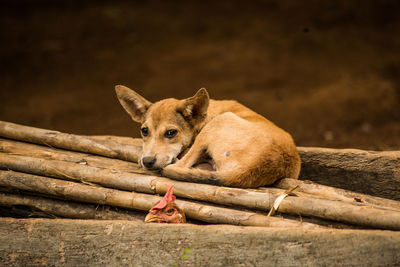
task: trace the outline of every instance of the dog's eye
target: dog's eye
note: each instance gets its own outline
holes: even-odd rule
[[[164,135],[166,138],[173,138],[178,132],[178,131],[174,129],[169,129],[171,130],[167,130]]]
[[[141,132],[143,136],[148,136],[148,132],[149,132],[147,127],[143,127],[142,129],[141,127]]]

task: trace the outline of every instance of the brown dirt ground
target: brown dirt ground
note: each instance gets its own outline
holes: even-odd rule
[[[368,149],[400,149],[400,30],[399,1],[233,1],[54,1],[8,0],[3,2],[0,15],[0,119],[33,126],[80,134],[104,134],[138,136],[138,126],[130,121],[115,97],[113,88],[115,84],[123,84],[137,90],[152,101],[167,97],[183,98],[192,95],[199,87],[206,87],[214,99],[235,99],[267,117],[292,134],[297,144],[302,146],[349,147]]]

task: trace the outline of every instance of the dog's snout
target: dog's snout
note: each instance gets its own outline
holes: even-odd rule
[[[144,166],[149,169],[151,169],[156,161],[156,158],[154,157],[143,157],[142,161]]]

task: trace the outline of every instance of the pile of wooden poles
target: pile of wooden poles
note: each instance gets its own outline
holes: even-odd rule
[[[345,227],[374,228],[400,230],[400,202],[357,193],[300,180],[284,179],[278,182],[272,187],[253,189],[239,189],[175,181],[141,169],[136,163],[141,150],[141,140],[121,137],[99,136],[81,136],[24,126],[0,121],[0,207],[11,213],[23,210],[30,216],[43,216],[59,218],[104,219],[119,219],[142,220],[149,209],[157,202],[166,191],[167,186],[174,186],[174,193],[177,197],[177,205],[181,207],[189,219],[202,222],[253,226],[317,228],[324,227]],[[278,209],[278,216],[267,216],[277,197],[296,187],[294,192],[285,197]]]

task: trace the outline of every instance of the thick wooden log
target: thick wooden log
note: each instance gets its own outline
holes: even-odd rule
[[[298,149],[302,162],[302,168],[300,178],[313,181],[324,185],[336,187],[384,198],[388,198],[396,200],[400,200],[400,151],[386,151],[382,152],[372,151],[366,151],[354,149],[336,149],[303,147],[299,147]]]
[[[95,139],[85,136],[62,133],[57,131],[48,130],[32,127],[24,126],[3,121],[0,121],[0,136],[2,137],[34,143],[49,146],[72,150],[89,153],[136,162],[140,153],[140,147],[129,145],[121,145],[121,143],[108,140]]]
[[[270,208],[277,196],[283,194],[285,190],[272,188],[265,188],[261,190],[251,190],[219,187],[210,185],[186,183],[158,177],[113,171],[61,161],[49,160],[0,153],[0,168],[33,173],[48,176],[52,176],[71,179],[93,183],[98,183],[109,187],[147,193],[159,193],[164,194],[167,185],[173,185],[177,196],[221,204],[243,206],[248,208],[266,210]],[[289,196],[284,199],[279,207],[278,211],[290,214],[310,216],[362,226],[387,229],[400,229],[400,211],[372,206],[367,204],[342,202],[308,196],[295,197]]]
[[[226,225],[211,226],[152,224],[147,224],[130,221],[53,220],[45,219],[29,219],[21,220],[0,218],[0,261],[5,266],[272,266],[398,266],[400,262],[400,232],[385,231],[345,230],[307,230],[275,228],[230,226]]]
[[[0,171],[0,186],[9,187],[21,190],[50,195],[76,201],[113,206],[116,207],[146,211],[150,210],[162,198],[157,196],[92,186],[61,180],[45,177],[10,171]],[[176,204],[184,211],[187,217],[196,220],[212,223],[228,224],[252,226],[283,227],[301,227],[313,229],[321,227],[319,225],[292,220],[262,215],[255,213],[213,206],[182,200],[176,200]]]
[[[137,212],[122,210],[117,211],[112,209],[108,206],[87,204],[53,199],[36,196],[6,193],[0,193],[0,206],[2,206],[11,208],[17,206],[23,206],[31,208],[35,211],[39,211],[50,217],[59,217],[81,219],[121,220],[129,220],[144,221],[145,213],[141,214]],[[26,216],[33,216],[36,214],[32,213]]]

